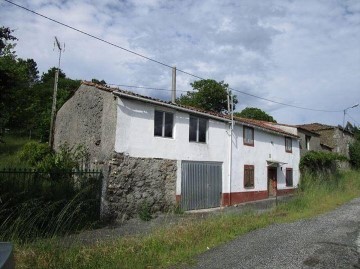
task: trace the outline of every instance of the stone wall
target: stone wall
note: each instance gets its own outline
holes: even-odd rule
[[[114,149],[116,125],[116,102],[115,98],[111,92],[99,89],[93,86],[82,84],[72,97],[59,109],[56,117],[54,137],[54,149],[58,150],[61,144],[66,142],[71,146],[76,146],[80,144],[84,145],[87,149],[90,156],[89,165],[93,168],[101,168],[93,164],[101,164],[109,159]]]
[[[159,211],[167,211],[173,208],[176,203],[176,185],[177,165],[175,160],[143,158],[136,158],[127,156],[121,153],[114,153],[110,162],[106,188],[105,193],[105,206],[106,214],[109,218],[116,219],[116,221],[122,221],[137,216],[139,207],[145,202],[149,205],[152,213]]]

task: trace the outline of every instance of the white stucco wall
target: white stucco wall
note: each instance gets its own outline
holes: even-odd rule
[[[223,193],[229,193],[229,168],[230,146],[229,125],[225,122],[209,119],[206,143],[189,142],[189,113],[178,111],[165,107],[124,98],[117,98],[117,121],[115,147],[115,151],[127,154],[133,157],[173,159],[178,161],[176,194],[181,194],[181,160],[197,161],[222,162],[222,179]],[[298,139],[292,139],[292,153],[286,153],[285,148],[285,139],[283,135],[278,135],[255,129],[254,136],[255,143],[254,147],[243,145],[243,129],[242,125],[235,124],[233,135],[231,192],[263,191],[267,190],[267,160],[273,160],[283,162],[282,169],[278,168],[278,189],[286,189],[285,178],[286,168],[293,168],[293,187],[297,186],[299,179],[299,164],[300,156]],[[154,113],[155,109],[174,113],[174,119],[173,138],[154,137]],[[255,187],[250,189],[245,189],[243,181],[244,175],[244,165],[255,165]]]
[[[287,189],[292,187],[286,187],[285,176],[286,168],[293,168],[293,186],[296,187],[299,181],[299,170],[300,152],[298,140],[292,137],[292,153],[285,152],[285,140],[284,136],[269,133],[258,129],[254,129],[254,146],[248,146],[243,144],[243,126],[235,125],[233,141],[232,176],[231,192],[264,191],[268,189],[267,182],[267,160],[271,160],[286,163],[277,169],[277,175],[278,189]],[[244,188],[243,177],[244,179],[244,165],[254,165],[254,188]]]
[[[228,163],[229,155],[228,151],[229,137],[227,133],[228,127],[227,123],[209,119],[208,126],[206,143],[189,142],[189,114],[162,107],[156,107],[156,105],[123,98],[118,98],[117,122],[115,148],[115,151],[125,153],[133,157],[156,158],[163,158],[167,159],[178,160],[178,168],[181,168],[181,160],[219,162],[223,163],[223,190],[228,189],[227,185],[228,171]],[[154,113],[155,109],[174,113],[174,117],[173,138],[154,137]],[[181,169],[178,169],[177,194],[181,194]]]

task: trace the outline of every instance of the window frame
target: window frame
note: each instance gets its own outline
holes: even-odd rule
[[[243,144],[245,145],[254,147],[254,128],[252,127],[247,126],[243,126]],[[246,131],[247,129],[252,131],[252,142],[250,142],[250,143],[246,141]]]
[[[285,137],[285,151],[288,153],[292,153],[292,138],[290,137]],[[287,142],[290,141],[290,143]],[[290,147],[287,146],[290,145]]]
[[[253,165],[244,165],[244,177],[243,184],[245,189],[254,189],[255,187],[255,166]],[[246,186],[246,185],[249,180],[251,184],[252,183],[250,186]],[[247,173],[247,171],[249,171],[251,172],[253,172],[249,175],[249,172]],[[248,180],[247,175],[250,177]]]
[[[285,180],[286,182],[286,187],[293,187],[293,169],[291,168],[286,168]],[[291,184],[287,184],[290,182],[288,181],[291,180]],[[291,176],[290,179],[289,178],[289,176]]]
[[[306,150],[310,150],[310,144],[311,136],[307,135],[305,135],[305,146]]]
[[[154,109],[154,136],[156,137],[169,138],[173,138],[174,136],[174,113],[166,111]],[[161,131],[161,135],[156,134],[156,114],[157,112],[162,113]],[[167,121],[166,115],[171,115],[171,121],[172,119],[171,126],[171,136],[166,136],[166,124],[167,126],[166,119]]]
[[[195,115],[190,115],[189,118],[189,142],[200,143],[206,144],[207,142],[208,123],[208,119],[200,117],[194,116]],[[196,136],[195,140],[191,140],[191,119],[196,120],[196,128],[195,132],[196,132],[195,136]],[[205,131],[204,133],[205,141],[200,141],[201,134],[200,131],[200,121],[204,121],[205,123]]]

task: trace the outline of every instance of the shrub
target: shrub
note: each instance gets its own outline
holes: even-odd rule
[[[352,166],[356,169],[360,169],[360,141],[358,140],[349,146],[349,148],[350,162]]]
[[[336,161],[344,161],[348,159],[344,156],[337,153],[329,152],[314,151],[310,151],[303,156],[300,161],[300,168],[303,172],[307,171],[308,172],[319,173],[324,172],[326,173],[331,172],[335,172],[337,169]]]
[[[139,218],[144,221],[148,221],[152,219],[151,210],[150,205],[146,202],[144,202],[140,204],[138,211]]]
[[[27,163],[32,167],[34,168],[41,162],[45,159],[50,157],[53,153],[51,149],[48,144],[35,142],[30,142],[26,143],[18,154],[19,159]]]

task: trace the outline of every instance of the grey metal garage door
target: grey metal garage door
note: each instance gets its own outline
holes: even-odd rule
[[[189,210],[219,207],[221,202],[222,182],[222,163],[212,162],[195,162],[183,161],[182,163],[181,192],[181,208],[185,210]]]

